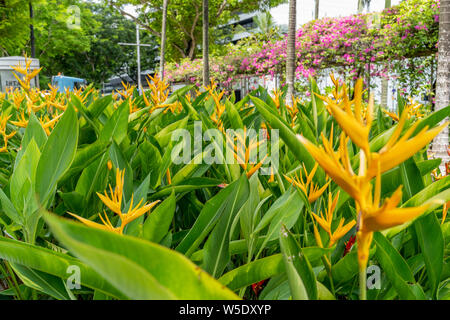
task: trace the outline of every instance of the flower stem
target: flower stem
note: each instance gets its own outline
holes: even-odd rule
[[[367,294],[366,279],[367,275],[366,274],[366,267],[362,267],[364,268],[360,268],[359,277],[359,286],[360,290],[359,292],[360,296],[360,300],[367,300]]]

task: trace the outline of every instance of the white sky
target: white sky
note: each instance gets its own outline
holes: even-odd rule
[[[357,12],[357,0],[320,0],[319,17],[330,17],[347,16]],[[297,25],[299,26],[313,19],[314,15],[314,0],[297,0]],[[277,24],[287,24],[288,20],[288,3],[286,3],[271,9],[271,13],[274,19]],[[371,0],[370,12],[381,11],[384,9],[385,0]],[[126,6],[125,10],[134,15],[135,11],[132,6]],[[398,4],[401,0],[392,0],[392,5]]]
[[[357,12],[357,0],[320,0],[319,15],[320,18],[325,17],[332,17],[347,16]],[[301,25],[313,19],[314,15],[314,0],[297,0],[297,26]],[[278,7],[272,8],[271,13],[274,19],[277,24],[287,24],[288,20],[288,3],[277,6]],[[370,12],[382,11],[384,8],[385,0],[371,0]],[[392,0],[392,5],[397,5],[401,0]]]

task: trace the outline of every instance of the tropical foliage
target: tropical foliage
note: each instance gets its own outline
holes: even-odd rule
[[[449,113],[450,107],[431,113],[415,113],[417,106],[399,97],[399,112],[395,121],[368,98],[364,100],[362,79],[350,89],[334,78],[335,88],[329,95],[321,95],[314,81],[310,82],[311,97],[301,102],[297,98],[291,107],[284,103],[284,92],[269,93],[261,87],[237,103],[212,83],[208,88],[185,87],[169,95],[168,86],[156,77],[149,80],[150,89],[140,96],[133,86],[103,97],[93,88],[60,94],[53,89],[42,91],[27,86],[30,70],[23,66],[15,69],[24,76],[22,90],[10,91],[0,96],[2,148],[0,155],[0,230],[0,296],[7,299],[230,299],[449,299],[449,224],[444,206],[450,199],[450,177],[434,173],[440,162],[427,154],[427,145],[445,124],[438,125]],[[230,143],[234,161],[223,161]],[[186,153],[187,141],[193,141],[191,154]],[[239,133],[234,137],[227,136],[230,129]],[[366,266],[369,273],[379,271],[366,280]]]

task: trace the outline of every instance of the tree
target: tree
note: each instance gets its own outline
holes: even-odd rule
[[[293,105],[294,85],[296,65],[295,45],[296,31],[296,0],[289,0],[289,17],[288,28],[287,51],[286,78],[287,87],[286,104],[291,106]]]
[[[0,3],[0,56],[17,55],[21,54],[21,50],[26,43],[28,36],[29,29],[27,27],[29,24],[28,3],[18,0],[2,0]]]
[[[203,84],[205,87],[209,86],[210,81],[209,68],[209,0],[203,0]]]
[[[315,9],[314,13],[316,21],[319,17],[319,12],[320,0],[315,0]]]
[[[31,0],[29,0],[29,6],[30,28],[30,45],[31,57],[34,58],[36,57],[35,48],[35,38],[33,20],[33,5]]]
[[[161,43],[160,58],[160,79],[163,80],[164,78],[165,57],[165,52],[166,34],[167,16],[168,0],[164,0],[163,2],[163,6],[162,15],[163,15],[162,20]]]
[[[387,108],[388,92],[388,79],[387,79],[383,77],[381,80],[381,105],[383,108]],[[391,1],[389,0],[385,0],[385,9],[390,8],[391,6]]]
[[[446,107],[450,104],[450,0],[440,0],[439,30],[438,53],[437,75],[436,86],[436,95],[435,110],[439,110]],[[450,161],[447,151],[447,147],[449,143],[449,129],[448,126],[442,130],[434,140],[432,145],[432,149],[435,153],[437,158],[441,158],[443,160],[441,164],[441,171],[445,172],[444,166],[446,162]]]
[[[172,0],[170,6],[167,11],[167,47],[166,58],[173,61],[183,58],[195,59],[198,53],[198,49],[202,43],[202,0],[194,0],[190,1],[182,0]],[[161,35],[162,17],[161,13],[163,4],[163,0],[104,0],[122,14],[130,18],[138,23],[151,34],[161,39]],[[251,12],[257,10],[263,10],[277,5],[287,0],[244,0],[240,1],[234,0],[209,0],[209,25],[210,29],[225,25],[230,19],[240,13]],[[139,5],[136,15],[131,14],[123,9],[125,4]],[[216,45],[212,41],[211,46]]]
[[[270,15],[270,11],[266,11],[266,12],[261,13],[252,18],[256,26],[256,32],[262,34],[267,34],[271,33],[273,29],[275,29],[276,25],[271,14]]]

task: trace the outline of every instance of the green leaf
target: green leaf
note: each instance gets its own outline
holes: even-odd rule
[[[121,104],[119,105],[112,115],[108,120],[100,133],[97,141],[102,143],[109,142],[113,139],[118,145],[125,139],[127,135],[128,123],[128,117],[129,113],[128,100],[126,100]]]
[[[437,294],[443,268],[444,258],[444,248],[445,244],[439,221],[434,213],[418,218],[413,224],[415,228],[425,264],[429,282],[431,286],[433,298],[437,300]]]
[[[62,176],[60,180],[62,183],[68,180],[77,174],[82,171],[88,166],[95,161],[105,153],[108,148],[110,144],[109,142],[101,142],[95,141],[97,142],[91,144],[86,147],[77,150],[75,157],[69,170]]]
[[[266,120],[273,129],[278,129],[280,136],[285,143],[289,149],[299,161],[304,163],[307,170],[309,171],[313,168],[316,163],[314,159],[303,145],[296,136],[296,135],[288,125],[277,115],[272,111],[270,111],[269,107],[261,100],[255,97],[251,96],[251,99],[255,105],[257,109]],[[320,185],[325,183],[325,174],[323,170],[319,167],[317,171],[315,176]]]
[[[176,192],[172,191],[171,195],[167,198],[149,215],[144,224],[143,229],[143,237],[148,240],[153,242],[160,243],[161,241],[166,235],[169,230],[175,211],[176,207],[176,200],[175,193]]]
[[[381,233],[377,232],[374,235],[374,241],[376,245],[376,250],[375,255],[383,270],[398,294],[400,299],[404,299],[408,300],[413,299],[425,299],[424,293],[420,287],[416,282],[412,273],[408,265],[401,255]]]
[[[3,211],[11,220],[20,225],[24,224],[23,223],[23,220],[15,208],[13,204],[1,188],[0,191],[0,200],[2,207]]]
[[[58,277],[62,279],[67,279],[71,274],[67,273],[68,266],[76,266],[80,268],[81,278],[81,285],[97,290],[117,298],[126,298],[123,294],[118,291],[102,278],[99,274],[95,272],[89,267],[77,259],[65,254],[61,253],[15,240],[7,239],[0,236],[0,257],[11,262]]]
[[[232,103],[227,99],[225,103],[226,112],[232,128],[235,130],[239,129],[243,129],[244,127],[243,123],[238,111],[236,109],[235,105]]]
[[[272,277],[285,271],[284,267],[282,254],[276,254],[271,256],[256,260],[252,262],[236,268],[220,277],[219,280],[222,284],[228,287],[232,290],[237,290],[258,282]]]
[[[402,208],[410,207],[414,207],[424,205],[429,205],[426,211],[421,215],[425,215],[430,212],[439,207],[444,203],[450,201],[450,175],[445,177],[429,185],[402,204]],[[396,227],[391,228],[382,232],[385,235],[389,238],[391,238],[406,228],[416,220],[413,220]]]
[[[71,252],[78,256],[106,279],[119,290],[132,299],[235,299],[238,297],[203,271],[181,254],[159,245],[136,238],[117,234],[112,232],[90,228],[80,224],[53,215],[45,212],[44,217],[56,238],[60,240]]]
[[[69,168],[75,156],[78,137],[78,126],[77,117],[75,111],[71,105],[69,105],[61,118],[56,125],[48,139],[44,147],[37,167],[36,176],[36,190],[40,201],[45,207],[49,205],[49,201],[52,197],[56,189],[57,183],[59,179]]]
[[[16,156],[15,163],[14,167],[16,167],[24,153],[30,141],[33,140],[35,141],[40,151],[47,141],[47,135],[33,112],[31,112],[29,118],[28,124],[21,142],[21,147]]]
[[[176,248],[176,250],[184,254],[189,257],[194,252],[207,236],[222,215],[228,207],[228,202],[235,196],[234,191],[238,186],[239,180],[237,180],[218,193],[212,198],[207,201],[196,220],[194,224],[190,229],[188,233]]]
[[[182,119],[170,124],[160,131],[155,135],[155,138],[160,146],[163,147],[167,146],[171,140],[173,132],[176,130],[185,128],[188,122],[189,118],[189,116],[187,116]]]
[[[205,245],[204,260],[204,269],[214,277],[219,277],[223,272],[230,259],[229,245],[230,239],[230,229],[233,221],[237,213],[248,198],[249,190],[249,184],[246,175],[243,174],[233,189],[233,191],[226,201],[226,206]]]
[[[281,225],[284,224],[288,228],[292,227],[298,219],[304,204],[303,199],[297,190],[292,187],[290,187],[283,195],[276,200],[264,215],[253,233],[254,236],[258,235],[260,231],[269,225],[265,240],[259,250],[257,256],[259,256],[268,242],[275,239],[279,236]]]
[[[61,300],[69,300],[71,299],[65,287],[61,278],[39,271],[17,264],[11,263],[11,266],[22,281],[26,285],[29,287],[42,292],[51,296],[56,299]]]
[[[11,200],[18,212],[22,215],[25,221],[27,215],[33,212],[26,212],[25,208],[30,210],[37,209],[37,205],[34,200],[34,186],[38,162],[41,154],[37,145],[33,138],[27,146],[26,150],[17,165],[11,177],[10,184],[10,196]],[[30,207],[28,201],[33,202],[33,203]]]
[[[293,299],[298,300],[317,300],[317,288],[315,275],[307,258],[304,254],[300,246],[286,227],[284,225],[281,227],[280,238],[279,236],[280,241],[281,251],[283,254],[283,258]]]
[[[106,95],[106,96],[98,98],[91,104],[87,107],[88,112],[92,118],[93,119],[97,119],[101,113],[105,110],[106,107],[113,102],[113,99],[111,95]]]

